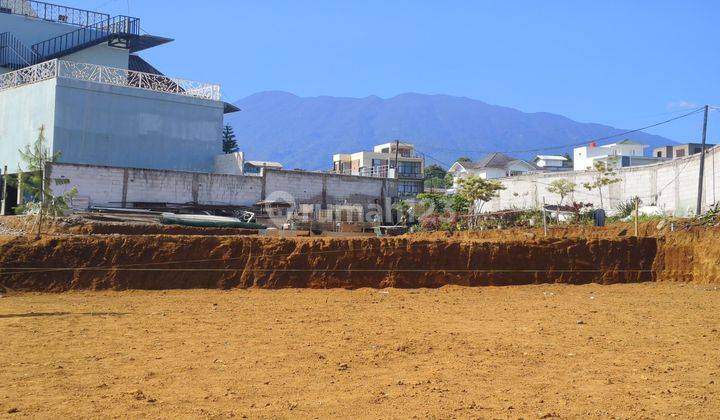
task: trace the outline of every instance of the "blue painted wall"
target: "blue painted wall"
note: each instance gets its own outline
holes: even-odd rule
[[[15,172],[20,162],[18,150],[36,138],[39,127],[45,124],[48,143],[53,152],[61,152],[60,162],[143,168],[212,172],[214,156],[222,153],[221,140],[223,109],[222,102],[109,85],[59,78],[10,89],[0,92],[0,165],[7,165],[10,172]]]
[[[38,131],[41,126],[45,126],[45,134],[48,147],[52,147],[52,140],[54,132],[54,121],[56,82],[55,78],[36,83],[6,90],[0,92],[0,171],[5,164],[11,173],[15,173],[22,163],[19,155],[18,150],[35,141],[38,135]]]
[[[209,100],[67,79],[58,79],[56,96],[53,146],[56,151],[62,151],[62,162],[128,167],[181,170],[208,172],[212,171],[214,156],[221,153],[221,135],[223,115],[223,102]]]

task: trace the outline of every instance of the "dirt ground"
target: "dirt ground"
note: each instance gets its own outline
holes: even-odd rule
[[[70,292],[61,294],[22,294],[0,298],[0,416],[64,417],[319,417],[565,418],[585,416],[604,418],[717,418],[720,414],[720,290],[714,285],[670,283],[608,285],[541,285],[473,288],[453,286],[436,289],[374,289],[340,290],[282,289]]]

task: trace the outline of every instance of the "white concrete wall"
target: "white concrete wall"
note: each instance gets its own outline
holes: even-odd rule
[[[69,184],[53,187],[53,193],[57,195],[66,192],[74,186],[78,188],[78,196],[88,198],[90,205],[109,206],[120,206],[123,202],[186,203],[240,205],[250,206],[265,198],[269,198],[274,194],[281,193],[277,198],[290,196],[296,204],[314,204],[319,208],[341,204],[358,205],[367,209],[374,205],[388,204],[397,194],[394,180],[372,179],[374,178],[296,171],[266,170],[264,176],[243,176],[99,166],[58,163],[52,166],[51,177],[70,179]]]
[[[275,192],[282,192],[291,194],[297,204],[301,204],[305,203],[312,204],[321,203],[323,194],[323,179],[326,174],[322,173],[315,173],[299,171],[277,171],[264,169],[266,197]],[[350,177],[353,178],[361,178],[359,177]]]
[[[235,153],[216,155],[214,159],[214,165],[213,172],[218,174],[239,175],[243,175],[244,153],[242,152],[235,152]]]
[[[196,202],[203,204],[252,205],[260,200],[262,189],[262,178],[202,173],[110,167],[87,165],[63,164],[54,164],[50,175],[54,178],[70,179],[70,184],[53,187],[53,193],[59,195],[75,186],[78,190],[78,197],[87,197],[91,205],[108,206],[120,206],[123,201],[132,202],[174,203],[178,204]]]
[[[696,205],[700,154],[651,165],[623,168],[616,171],[622,182],[603,188],[604,206],[607,210],[614,208],[621,202],[627,201],[636,196],[640,197],[645,205],[656,204],[670,214],[682,216],[694,213]],[[552,181],[559,179],[568,179],[577,184],[575,193],[565,199],[565,203],[574,201],[594,204],[599,207],[600,198],[597,190],[589,191],[581,185],[593,181],[593,171],[574,171],[567,172],[524,175],[499,179],[507,189],[500,192],[500,196],[485,205],[482,211],[493,211],[514,208],[540,208],[544,196],[547,204],[557,204],[559,196],[547,192],[547,188]],[[710,150],[706,155],[703,200],[704,210],[720,199],[720,145]]]

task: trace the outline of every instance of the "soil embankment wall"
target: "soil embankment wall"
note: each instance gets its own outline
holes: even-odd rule
[[[60,291],[86,289],[146,289],[251,287],[272,288],[301,287],[317,288],[402,287],[438,287],[451,284],[472,286],[547,283],[609,283],[652,281],[658,241],[653,238],[592,239],[553,239],[530,241],[418,240],[408,237],[380,238],[330,239],[326,238],[288,239],[254,237],[192,236],[68,236],[34,240],[23,237],[0,238],[0,288],[21,291]],[[36,272],[16,271],[14,267],[36,267]]]
[[[673,281],[707,283],[720,283],[720,233],[720,229],[691,228],[687,231],[664,235],[658,239],[658,252],[654,266],[658,281]]]

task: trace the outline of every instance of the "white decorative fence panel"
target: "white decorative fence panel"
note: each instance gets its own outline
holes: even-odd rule
[[[98,65],[60,60],[51,60],[16,71],[0,75],[0,91],[27,84],[34,83],[56,77],[93,82],[109,85],[142,89],[157,92],[187,96],[219,101],[221,97],[219,85],[169,77],[160,75]]]

